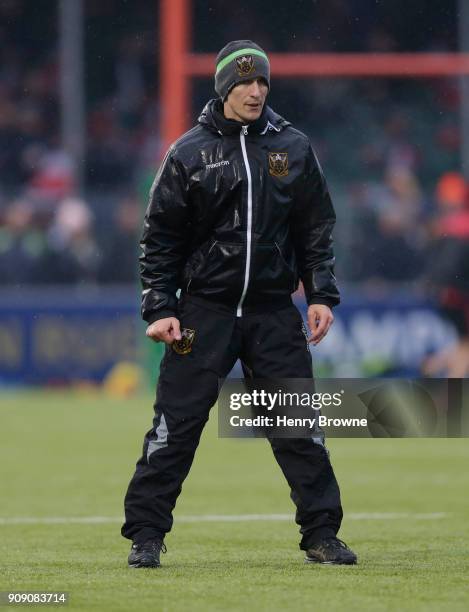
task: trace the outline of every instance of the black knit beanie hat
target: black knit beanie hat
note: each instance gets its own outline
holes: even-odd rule
[[[216,60],[215,85],[215,90],[224,101],[233,87],[239,83],[256,78],[261,77],[265,80],[270,90],[270,67],[268,57],[261,47],[249,40],[239,40],[228,43],[218,54]]]

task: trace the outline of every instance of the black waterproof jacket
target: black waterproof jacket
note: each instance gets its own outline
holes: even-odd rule
[[[221,99],[208,102],[194,127],[171,146],[158,172],[151,190],[141,243],[140,270],[143,287],[142,316],[149,323],[168,316],[177,316],[178,290],[184,295],[203,298],[240,316],[246,313],[272,310],[288,304],[301,279],[303,283],[307,302],[334,306],[340,301],[333,271],[334,262],[331,233],[336,218],[323,174],[307,137],[266,105],[259,120],[245,126],[224,117]]]

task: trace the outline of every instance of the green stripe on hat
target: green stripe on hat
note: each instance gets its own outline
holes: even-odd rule
[[[221,70],[229,63],[238,56],[247,54],[256,55],[265,59],[269,63],[267,55],[263,52],[257,49],[251,48],[244,48],[246,49],[241,49],[233,52],[218,63],[216,67],[216,74]]]

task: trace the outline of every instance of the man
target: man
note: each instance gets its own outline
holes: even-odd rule
[[[125,499],[126,520],[121,534],[134,541],[128,561],[131,567],[158,567],[165,534],[171,530],[173,509],[190,466],[211,406],[217,401],[219,379],[225,378],[239,357],[246,375],[252,378],[312,378],[311,356],[304,336],[302,318],[290,299],[302,279],[308,304],[308,320],[314,345],[323,339],[333,321],[331,307],[340,302],[333,272],[331,230],[336,220],[325,181],[307,137],[264,104],[270,85],[269,59],[262,49],[250,40],[228,43],[216,57],[215,88],[220,97],[207,103],[196,125],[171,146],[153,184],[142,237],[141,274],[143,286],[142,316],[149,323],[146,336],[167,344],[160,370],[153,428],[146,434],[142,453]],[[354,564],[357,556],[336,537],[342,517],[339,489],[321,438],[269,439],[273,452],[290,486],[307,562]]]

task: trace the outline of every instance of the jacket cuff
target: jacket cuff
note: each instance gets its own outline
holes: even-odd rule
[[[327,306],[331,309],[336,306],[340,303],[336,300],[322,297],[316,297],[312,296],[314,297],[310,297],[307,301],[308,306],[318,304],[326,305]]]
[[[162,319],[170,317],[174,317],[178,318],[178,314],[176,311],[169,309],[162,309],[149,314],[144,317],[145,321],[150,325],[156,321]]]

